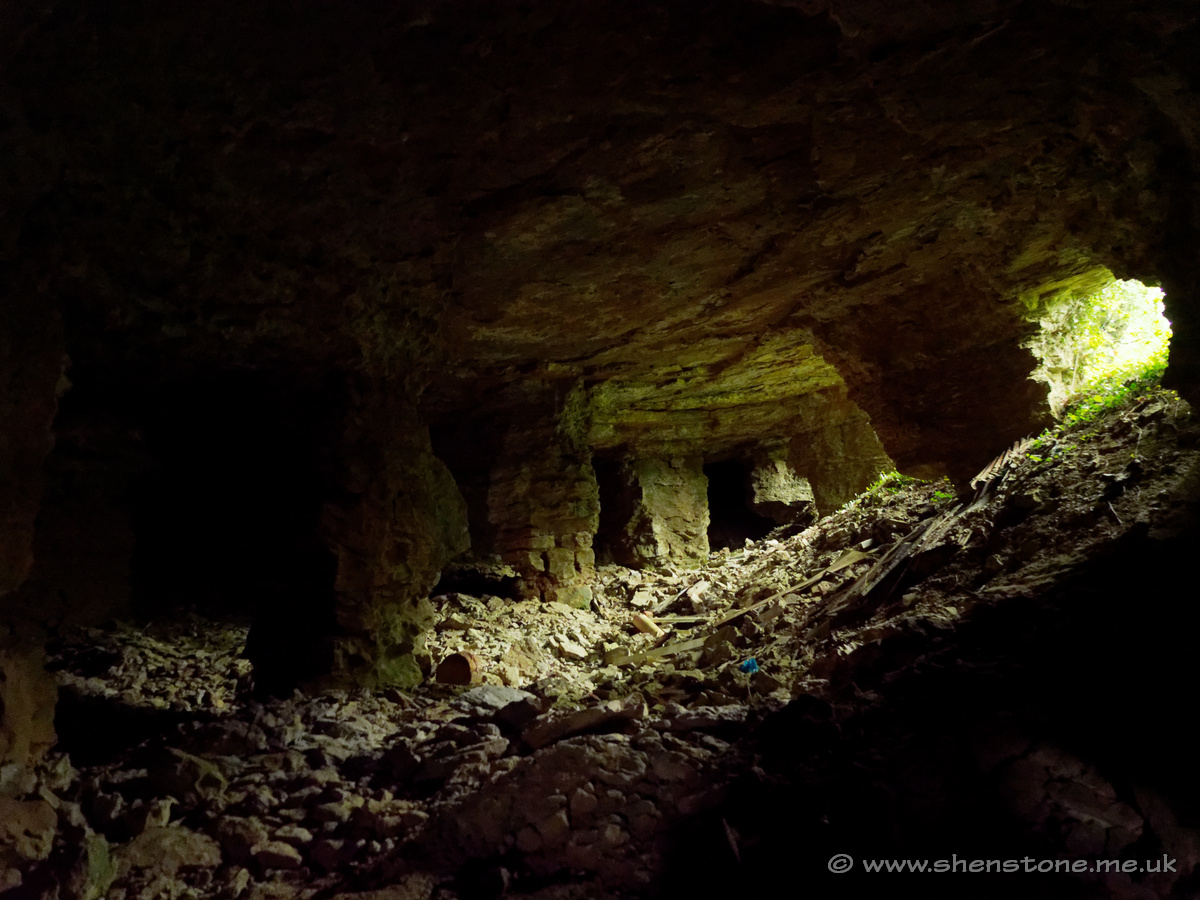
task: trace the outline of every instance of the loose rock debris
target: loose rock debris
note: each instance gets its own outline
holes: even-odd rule
[[[1035,454],[1009,450],[976,480],[976,495],[960,500],[944,485],[917,483],[872,491],[807,530],[716,553],[697,571],[638,572],[613,566],[600,569],[590,609],[456,593],[434,598],[442,617],[427,641],[429,683],[414,692],[336,692],[263,702],[251,698],[245,624],[212,622],[193,615],[171,622],[61,631],[49,649],[66,711],[73,700],[155,715],[134,740],[111,734],[93,754],[77,736],[41,764],[15,799],[5,798],[0,836],[1,896],[108,898],[285,898],[626,897],[670,894],[663,875],[674,836],[684,824],[724,804],[732,782],[757,758],[759,735],[792,702],[822,703],[842,717],[878,703],[888,685],[867,671],[896,636],[920,639],[888,661],[893,671],[923,652],[921,640],[946,642],[980,610],[1044,595],[1075,569],[1135,529],[1168,535],[1190,521],[1200,497],[1200,434],[1185,403],[1158,391],[1094,425],[1061,432]],[[1086,764],[1060,765],[1088,776],[1074,807],[1104,801],[1103,847],[1121,827],[1131,842],[1164,822],[1185,879],[1200,859],[1200,838],[1177,823],[1154,797],[1126,803]],[[1063,751],[1014,742],[1015,763],[1001,779],[1031,828],[1050,828],[1066,807],[1020,774],[1045,773]],[[721,839],[735,865],[752,865],[755,847],[737,834],[746,824],[718,816]],[[1140,896],[1132,888],[1104,882],[1099,896]],[[1173,888],[1159,879],[1149,897]]]

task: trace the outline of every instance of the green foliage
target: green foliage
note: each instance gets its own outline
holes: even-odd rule
[[[1028,345],[1043,362],[1035,376],[1049,383],[1051,405],[1060,415],[1067,405],[1077,405],[1084,395],[1096,393],[1096,383],[1138,377],[1149,361],[1161,357],[1164,363],[1171,327],[1163,315],[1162,291],[1134,281],[1114,281],[1095,293],[1061,300],[1040,317],[1040,334]]]
[[[897,471],[882,473],[863,493],[874,494],[883,492],[896,493],[911,485],[919,483],[918,479],[903,475]]]
[[[1103,372],[1083,386],[1078,392],[1068,398],[1064,412],[1064,421],[1071,426],[1093,421],[1103,412],[1120,407],[1132,398],[1159,384],[1167,363],[1167,348],[1165,344],[1146,360]]]
[[[1052,450],[1055,457],[1078,449],[1078,444],[1062,439],[1066,430],[1094,422],[1106,412],[1120,408],[1138,397],[1153,391],[1158,387],[1167,363],[1167,346],[1165,344],[1147,359],[1103,372],[1082,386],[1080,390],[1067,399],[1060,425],[1046,430],[1027,446],[1025,456],[1036,464],[1045,461],[1050,454],[1044,451]]]
[[[880,497],[896,494],[917,486],[926,486],[934,483],[901,474],[897,471],[891,471],[880,475],[866,490],[861,496],[865,498]],[[934,490],[931,498],[936,502],[943,502],[957,498],[947,479],[943,479],[938,485],[945,485],[944,489],[940,487]]]

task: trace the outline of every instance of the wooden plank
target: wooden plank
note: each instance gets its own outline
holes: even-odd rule
[[[617,656],[606,659],[606,664],[620,666],[648,661],[652,659],[658,659],[678,653],[701,648],[708,638],[704,637],[667,645],[652,650],[621,656]]]
[[[839,557],[824,570],[821,574],[837,572],[862,560],[871,558],[871,554],[855,549],[848,549],[842,553]]]

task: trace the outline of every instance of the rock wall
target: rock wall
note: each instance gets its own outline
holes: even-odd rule
[[[709,550],[707,530],[709,522],[707,486],[702,457],[679,457],[667,459],[650,457],[626,460],[620,467],[613,503],[621,510],[623,522],[609,539],[615,562],[636,569],[668,565],[693,569],[707,558]]]
[[[369,385],[360,393],[348,419],[344,441],[346,457],[345,483],[348,499],[326,508],[325,530],[336,554],[336,621],[341,633],[334,640],[333,671],[358,683],[413,685],[423,677],[414,655],[422,647],[422,634],[432,624],[432,608],[427,598],[446,562],[469,546],[465,504],[448,469],[432,453],[427,429],[417,419],[414,405],[401,384]]]
[[[825,424],[822,428],[802,430],[789,440],[788,465],[812,485],[814,501],[821,516],[828,515],[863,491],[882,473],[893,470],[895,466],[885,451],[867,416],[844,396],[829,398],[821,417]]]
[[[790,442],[788,462],[824,513],[867,484],[889,456],[907,474],[969,478],[1006,446],[1047,423],[1045,388],[1028,379],[1036,361],[1024,347],[1042,310],[1102,270],[1164,283],[1175,336],[1167,380],[1195,399],[1200,377],[1200,197],[1195,52],[1200,14],[1171,0],[1027,4],[1009,0],[907,7],[855,0],[650,6],[640,2],[505,5],[300,3],[284,21],[271,4],[128,5],[118,13],[52,0],[13,4],[0,55],[0,245],[0,594],[25,579],[64,348],[80,372],[98,363],[130,373],[216,367],[249,371],[338,373],[367,384],[344,442],[346,498],[332,498],[326,520],[337,558],[338,666],[387,680],[412,679],[420,598],[463,542],[460,492],[430,449],[426,428],[487,407],[497,442],[471,449],[471,506],[500,554],[515,561],[529,593],[586,603],[597,514],[592,455],[633,460],[720,459],[766,443]],[[639,546],[656,559],[692,554],[659,536]],[[59,535],[80,533],[96,510],[66,510]],[[327,622],[305,626],[319,644]]]
[[[0,300],[0,597],[14,591],[29,573],[33,563],[34,522],[40,506],[42,462],[53,446],[52,426],[63,377],[64,358],[60,320],[54,307],[37,296],[12,296],[13,285],[0,281],[0,290],[8,294]]]
[[[54,717],[57,689],[53,678],[46,673],[43,663],[44,653],[40,644],[26,637],[19,636],[5,627],[0,633],[0,804],[5,798],[26,793],[33,768],[55,743]]]
[[[809,523],[816,518],[816,508],[812,486],[807,479],[796,474],[787,461],[787,446],[780,446],[763,451],[750,474],[750,507],[758,514],[771,519],[779,525]]]
[[[488,493],[488,518],[495,531],[495,551],[520,574],[523,594],[578,607],[587,606],[593,598],[588,584],[594,572],[595,556],[592,546],[599,522],[599,491],[589,449],[579,439],[567,410],[554,394],[535,385],[538,395],[527,398],[528,419],[513,423],[504,435],[491,472]]]

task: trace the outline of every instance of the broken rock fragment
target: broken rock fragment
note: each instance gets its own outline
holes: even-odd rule
[[[549,712],[535,719],[522,735],[524,742],[532,748],[539,749],[571,735],[620,730],[621,725],[637,721],[645,717],[646,709],[645,702],[636,696],[619,700],[612,700],[598,706],[567,712]]]

